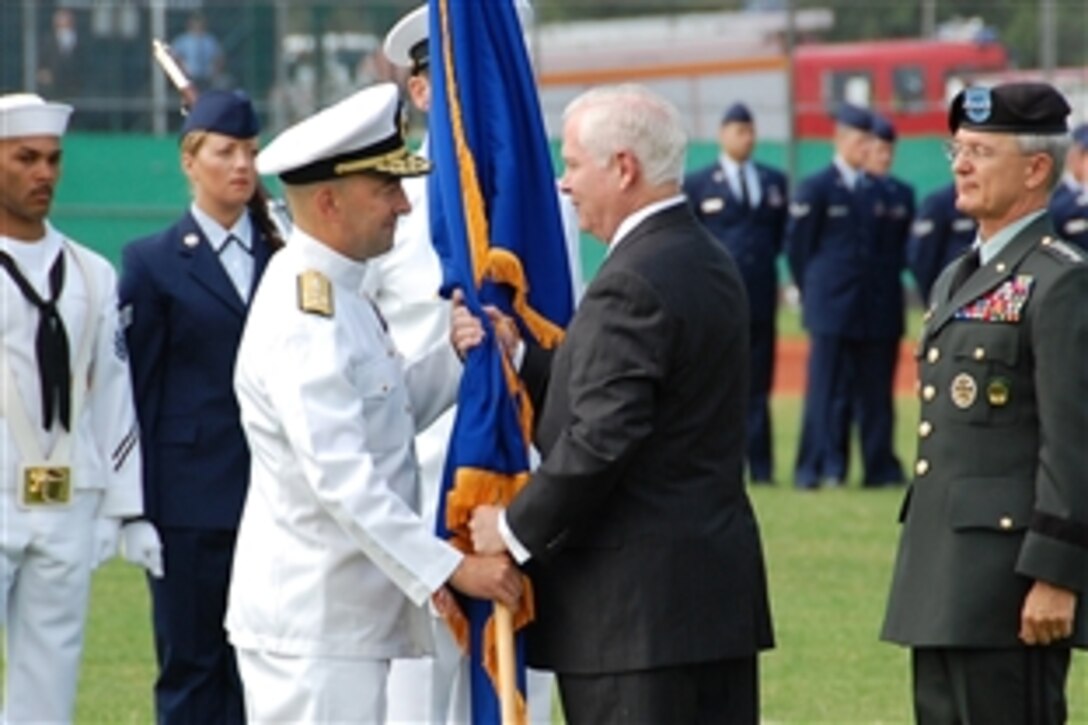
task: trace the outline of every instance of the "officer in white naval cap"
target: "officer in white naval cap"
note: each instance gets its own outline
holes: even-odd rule
[[[73,108],[29,94],[0,95],[0,386],[0,620],[5,634],[5,701],[0,721],[69,722],[73,719],[92,569],[114,554],[122,536],[126,557],[161,577],[161,550],[155,528],[138,518],[143,513],[139,440],[123,337],[117,312],[115,271],[105,259],[62,235],[47,220],[61,168],[61,141]]]
[[[471,596],[513,603],[520,597],[520,576],[507,558],[464,555],[436,536],[419,513],[419,471],[412,438],[455,400],[459,363],[447,340],[434,340],[429,350],[407,363],[399,354],[378,309],[360,288],[369,259],[390,249],[398,218],[410,210],[400,179],[427,173],[431,163],[408,150],[402,137],[397,88],[384,83],[362,91],[283,132],[257,158],[258,171],[280,176],[295,224],[285,248],[271,260],[253,301],[238,354],[235,387],[252,458],[250,486],[239,529],[226,624],[237,653],[250,722],[382,722],[385,718],[385,684],[391,658],[428,654],[432,638],[425,604],[432,595],[440,607],[448,598],[447,583]]]
[[[443,279],[440,262],[431,242],[425,176],[404,180],[405,191],[413,210],[399,220],[392,250],[369,263],[364,285],[381,310],[400,351],[411,360],[438,340],[449,338],[449,307],[437,294]],[[388,690],[389,714],[391,722],[464,722],[468,720],[467,672],[460,651],[443,621],[434,618],[435,652],[433,657],[396,660],[391,667]],[[425,115],[431,107],[428,4],[423,4],[402,17],[387,34],[382,49],[390,62],[408,71],[405,89],[413,105]],[[455,414],[451,409],[415,438],[421,468],[422,511],[429,524],[434,524],[446,451]],[[574,288],[579,293],[583,287],[579,254],[579,235],[576,216],[568,198],[560,196]],[[530,673],[529,684],[530,720],[550,723],[552,677]],[[515,0],[523,24],[529,21],[531,10],[524,0]],[[420,153],[427,155],[426,141]]]

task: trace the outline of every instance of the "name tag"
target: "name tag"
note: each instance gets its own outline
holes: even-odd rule
[[[721,212],[725,206],[723,198],[712,197],[703,200],[700,206],[702,212],[708,214]]]
[[[22,469],[21,482],[18,493],[18,503],[23,508],[59,508],[66,507],[71,503],[72,487],[71,470],[69,466],[46,465],[24,465]]]

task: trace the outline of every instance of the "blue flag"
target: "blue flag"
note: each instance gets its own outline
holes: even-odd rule
[[[432,103],[429,119],[429,154],[435,166],[428,185],[432,236],[444,268],[444,289],[462,288],[469,308],[483,320],[489,339],[466,358],[438,513],[438,530],[466,552],[472,549],[467,524],[475,505],[509,502],[528,478],[532,410],[515,372],[500,350],[481,306],[494,304],[516,320],[523,337],[546,348],[557,345],[573,311],[573,295],[554,172],[542,120],[536,88],[517,12],[512,0],[431,0],[429,41]],[[472,711],[474,724],[499,722],[490,602],[461,600],[466,619],[455,631],[472,660]],[[518,629],[533,618],[530,588],[514,620]],[[525,692],[520,640],[517,646],[519,690]],[[519,712],[526,713],[523,696]]]

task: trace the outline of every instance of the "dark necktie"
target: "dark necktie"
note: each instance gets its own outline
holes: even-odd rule
[[[980,266],[979,248],[975,247],[968,251],[960,261],[956,270],[949,288],[949,296],[954,295],[964,283]]]
[[[746,210],[751,209],[751,199],[747,179],[746,168],[743,164],[738,167],[738,173],[742,204]]]
[[[55,416],[65,429],[70,431],[71,401],[71,378],[68,340],[64,324],[57,308],[57,304],[64,282],[65,270],[63,249],[52,265],[49,276],[50,300],[43,300],[33,288],[7,252],[0,251],[0,265],[5,268],[26,299],[38,309],[40,317],[35,342],[35,350],[40,382],[43,428],[50,431]]]

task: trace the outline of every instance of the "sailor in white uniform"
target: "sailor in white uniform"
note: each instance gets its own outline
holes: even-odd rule
[[[121,540],[126,557],[161,577],[161,550],[155,528],[141,519],[140,448],[125,348],[117,312],[115,271],[105,259],[62,235],[46,221],[60,172],[61,140],[73,108],[29,94],[0,95],[0,386],[0,625],[4,629],[5,699],[0,717],[3,722],[70,722],[73,718],[92,570],[115,553]]]
[[[295,224],[285,248],[272,259],[255,296],[239,350],[235,385],[252,460],[250,487],[239,528],[226,623],[237,652],[249,722],[382,722],[385,718],[385,688],[390,659],[429,653],[433,642],[425,605],[432,596],[441,604],[446,583],[473,596],[514,603],[520,595],[520,577],[508,558],[464,555],[436,537],[419,512],[419,470],[412,437],[454,402],[460,364],[446,339],[434,339],[429,349],[405,364],[377,308],[361,288],[369,259],[390,249],[398,217],[411,210],[399,180],[428,172],[430,162],[409,152],[401,135],[396,86],[384,83],[362,91],[283,132],[257,158],[259,172],[280,175]]]

